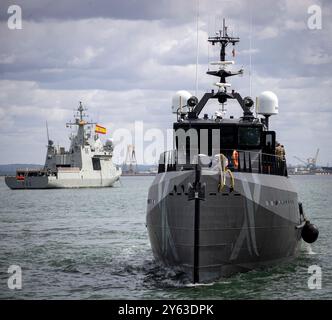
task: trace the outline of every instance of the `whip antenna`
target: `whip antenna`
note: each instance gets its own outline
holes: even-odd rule
[[[48,145],[49,143],[50,138],[49,140],[49,134],[48,123],[46,119],[46,125],[47,137],[47,141]]]
[[[198,67],[199,49],[199,13],[199,0],[197,0],[197,4],[196,21],[196,57],[196,66],[195,83],[195,96],[197,96],[198,88]]]
[[[249,96],[252,96],[252,10],[250,10],[250,27],[249,44]]]

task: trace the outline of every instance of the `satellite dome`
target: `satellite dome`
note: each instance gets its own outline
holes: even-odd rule
[[[256,104],[256,110],[257,114],[259,114],[267,116],[274,115],[278,114],[278,99],[276,95],[273,92],[269,91],[264,91],[257,97]]]
[[[192,96],[189,92],[184,90],[179,90],[181,91],[177,91],[172,98],[172,113],[178,113],[180,109],[182,109],[182,113],[187,113],[188,109],[187,110],[188,101]]]

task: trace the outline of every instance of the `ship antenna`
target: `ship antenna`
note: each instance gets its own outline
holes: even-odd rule
[[[83,102],[79,101],[79,105],[78,112],[79,110],[80,121],[84,120],[83,119],[83,115],[84,107],[83,109],[82,103]]]
[[[197,96],[198,88],[198,69],[199,51],[199,0],[197,0],[197,6],[196,11],[197,9],[196,16],[196,66],[195,83],[195,96]]]
[[[252,11],[250,8],[250,28],[249,45],[249,96],[252,96]]]
[[[50,139],[49,138],[49,134],[48,123],[46,119],[46,124],[47,138],[47,143],[49,144]]]
[[[210,69],[210,45],[208,41],[207,44],[207,50],[208,66],[208,72]],[[208,34],[210,34],[210,15],[208,15]]]

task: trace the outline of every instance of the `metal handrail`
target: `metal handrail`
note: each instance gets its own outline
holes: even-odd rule
[[[239,166],[235,167],[232,160],[232,154],[235,149],[221,149],[220,152],[228,158],[229,162],[228,168],[234,172],[244,172],[266,174],[276,175],[283,176],[288,176],[287,169],[286,160],[277,155],[264,153],[260,151],[246,150],[236,150],[238,153],[238,165]],[[162,153],[160,157],[158,172],[175,171],[177,166],[181,165],[183,168],[190,169],[194,166],[194,163],[179,164],[177,160],[177,150],[170,150]]]

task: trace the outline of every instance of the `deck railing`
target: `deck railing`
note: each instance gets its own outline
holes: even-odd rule
[[[237,150],[238,154],[238,159],[237,164],[233,158],[233,150],[224,149],[220,152],[228,158],[228,168],[234,172],[242,172],[266,174],[283,176],[287,176],[287,167],[286,160],[279,156],[263,153],[259,151],[243,150]],[[177,160],[178,159],[176,150],[163,152],[160,156],[159,166],[158,169],[158,173],[172,171],[176,171],[179,167],[183,170],[189,170],[193,169],[198,162],[203,167],[211,167],[213,157],[204,156],[205,163],[200,163],[200,156],[193,157],[192,163],[179,164]],[[205,160],[210,158],[210,162]]]

